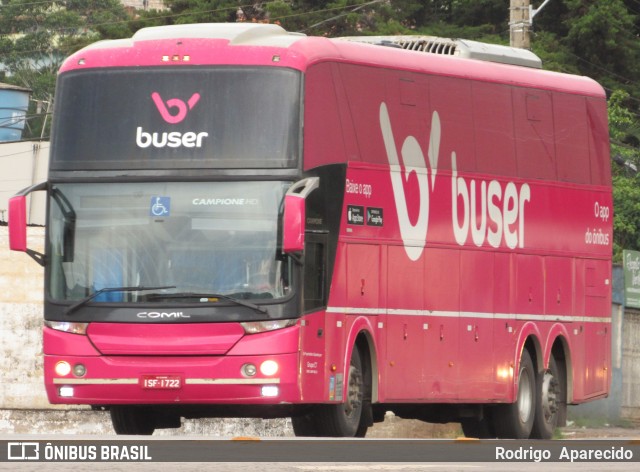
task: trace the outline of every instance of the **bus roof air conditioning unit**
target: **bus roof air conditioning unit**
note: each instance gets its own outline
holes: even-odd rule
[[[433,54],[456,56],[463,58],[473,59],[541,69],[542,65],[540,58],[528,50],[501,45],[491,44],[468,40],[460,39],[441,38],[432,36],[407,35],[405,36],[379,36],[343,37],[339,39],[376,45],[395,47],[402,49]]]

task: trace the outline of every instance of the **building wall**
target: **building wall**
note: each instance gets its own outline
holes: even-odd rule
[[[621,417],[634,421],[640,421],[640,312],[635,310],[626,310],[624,317],[622,365],[622,375],[623,379],[622,392]]]
[[[126,7],[141,10],[164,10],[168,8],[164,4],[164,0],[121,0],[121,3]]]
[[[44,269],[24,253],[13,252],[8,250],[8,232],[6,226],[0,226],[0,358],[4,360],[0,365],[0,409],[32,409],[50,408],[44,388],[43,371],[42,335],[43,315],[42,310]],[[29,227],[28,232],[28,247],[39,251],[43,251],[44,229]]]
[[[40,142],[27,141],[21,142],[0,143],[0,222],[6,222],[8,218],[7,211],[9,198],[20,190],[35,184],[45,181],[47,177],[49,154],[49,142]],[[36,225],[44,225],[45,219],[46,198],[43,192],[36,192],[29,196],[27,201],[28,223]]]

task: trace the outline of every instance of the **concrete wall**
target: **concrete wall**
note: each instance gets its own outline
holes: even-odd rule
[[[0,144],[0,221],[6,222],[8,220],[7,211],[9,198],[19,191],[34,184],[44,182],[47,178],[49,155],[49,142],[30,142],[16,142]],[[35,192],[29,197],[27,202],[28,220],[30,224],[45,225],[45,216],[46,200],[43,192]]]
[[[640,312],[627,310],[625,314],[623,335],[622,376],[624,380],[622,392],[621,415],[625,418],[634,421],[640,421]]]
[[[132,8],[140,10],[164,10],[168,9],[164,4],[164,0],[121,0],[121,2],[125,7]]]
[[[622,401],[624,385],[625,380],[623,376],[623,356],[625,355],[623,343],[623,334],[626,328],[624,324],[625,319],[623,306],[615,302],[619,297],[614,297],[614,302],[611,314],[612,318],[611,337],[612,359],[611,385],[608,398],[596,400],[578,405],[569,406],[568,413],[569,420],[584,420],[588,419],[613,424],[618,424],[623,417],[622,410]],[[616,290],[615,277],[616,271],[614,268],[614,291]]]
[[[42,307],[43,291],[43,268],[24,253],[8,251],[8,234],[6,226],[0,226],[0,357],[3,361],[0,365],[0,409],[49,408],[43,381],[43,359],[41,338],[43,319]],[[28,244],[30,248],[43,251],[44,229],[30,227],[28,233]]]

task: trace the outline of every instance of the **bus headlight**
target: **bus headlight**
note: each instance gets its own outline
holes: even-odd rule
[[[69,386],[63,386],[59,388],[59,396],[62,397],[66,398],[73,397],[74,395],[74,391],[73,387]]]
[[[279,393],[279,390],[277,386],[271,385],[266,385],[262,387],[261,392],[262,396],[265,397],[277,397]]]
[[[244,322],[240,323],[244,329],[246,334],[254,334],[276,330],[281,329],[288,327],[293,326],[297,323],[297,319],[287,319],[283,320],[274,320],[254,322]]]
[[[75,364],[73,368],[73,372],[74,376],[79,377],[84,377],[86,373],[86,367],[82,364]]]
[[[66,322],[60,321],[51,321],[45,320],[44,324],[45,326],[55,330],[64,332],[74,334],[86,335],[86,331],[89,323]]]
[[[268,360],[263,362],[260,366],[260,371],[263,375],[267,376],[271,376],[276,374],[278,371],[279,367],[277,362],[272,360]]]
[[[71,371],[71,367],[69,363],[65,361],[59,361],[55,366],[54,370],[57,375],[61,377],[67,376]]]
[[[244,364],[241,369],[242,374],[246,377],[251,377],[255,376],[257,372],[257,367],[253,364]]]

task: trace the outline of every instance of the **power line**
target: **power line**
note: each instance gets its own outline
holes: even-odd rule
[[[12,3],[0,4],[0,8],[15,7],[20,7],[36,5],[50,4],[52,5],[55,3],[63,3],[59,0],[50,0],[46,1],[33,2],[25,3]]]
[[[570,51],[566,51],[571,55],[572,55],[580,60],[593,66],[611,75],[630,83],[637,85],[635,81],[616,73],[605,68],[586,59],[585,59]]]
[[[120,24],[126,24],[139,21],[150,21],[158,19],[164,19],[190,15],[212,13],[234,10],[238,8],[245,8],[253,6],[248,4],[229,7],[216,8],[208,10],[195,11],[191,10],[183,12],[164,15],[160,15],[143,18],[133,18],[125,20],[121,20],[98,23],[85,23],[80,27],[72,27],[47,29],[48,32],[57,33],[68,31],[81,28],[87,30],[93,27]],[[107,12],[114,11],[111,9],[98,9],[91,11],[94,13]],[[51,3],[57,3],[54,1],[45,1],[41,2],[33,2],[32,5]],[[279,3],[283,0],[271,0],[273,1],[263,2],[264,4]],[[5,33],[0,35],[5,37],[13,35]],[[27,4],[22,4],[18,6],[26,5]]]
[[[0,155],[0,158],[6,158],[24,154],[32,154],[34,151],[34,149],[30,149],[30,150],[12,153],[8,154]],[[12,143],[27,142],[33,141],[37,141],[39,140],[27,139],[25,140],[12,141]],[[49,146],[43,146],[41,145],[40,149],[49,149]]]
[[[348,12],[343,13],[316,23],[310,26],[300,31],[304,32],[328,22],[333,21],[354,12],[363,8],[367,6],[379,3],[384,0],[373,0],[373,1],[355,6],[353,9]],[[342,9],[347,7],[337,7],[334,9]],[[324,10],[327,11],[329,10]]]

